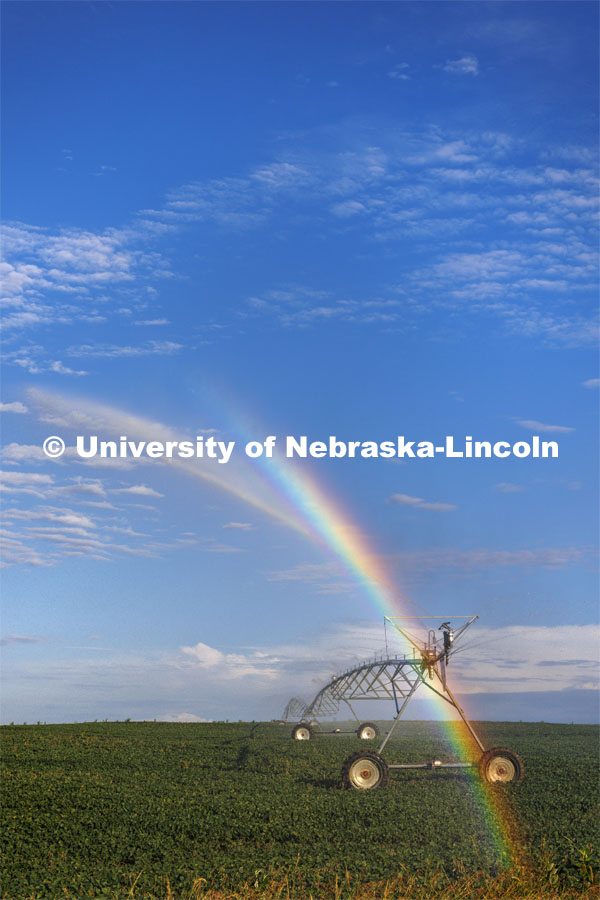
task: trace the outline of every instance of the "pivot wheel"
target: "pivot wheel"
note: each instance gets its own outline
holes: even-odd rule
[[[488,783],[504,783],[520,781],[523,777],[523,763],[517,754],[506,748],[493,748],[484,752],[479,763],[479,769],[481,777]]]
[[[293,740],[309,740],[313,737],[313,733],[311,727],[304,723],[300,723],[293,728],[292,735]]]
[[[368,750],[355,752],[345,760],[342,771],[342,785],[345,789],[350,787],[362,790],[367,790],[386,786],[389,778],[389,770],[386,762],[377,752]]]
[[[357,730],[357,734],[360,739],[365,740],[373,740],[378,736],[379,732],[377,727],[374,723],[366,722],[361,724]]]

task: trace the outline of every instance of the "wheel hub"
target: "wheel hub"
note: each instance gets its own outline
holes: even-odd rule
[[[381,778],[381,774],[376,764],[372,761],[363,759],[355,762],[350,768],[349,776],[353,786],[362,789],[368,789],[377,785]]]
[[[491,782],[507,782],[512,781],[515,777],[516,772],[515,767],[511,760],[504,757],[495,757],[488,763],[488,780]]]

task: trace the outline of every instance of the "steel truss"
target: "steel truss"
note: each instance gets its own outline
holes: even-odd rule
[[[410,696],[424,675],[421,660],[394,657],[366,661],[333,677],[329,683],[321,689],[309,704],[299,698],[292,698],[287,705],[283,715],[283,720],[300,719],[302,727],[294,729],[293,738],[302,740],[309,739],[315,734],[342,733],[356,733],[337,728],[328,732],[318,723],[318,719],[335,717],[343,702],[359,725],[359,736],[365,739],[371,739],[377,736],[377,730],[373,722],[362,724],[352,705],[352,701],[373,700],[392,700],[395,704],[397,714],[400,709],[399,703]]]
[[[453,617],[467,620],[455,631],[447,621],[436,629],[428,628],[426,641],[419,641],[408,629],[405,619],[385,616],[385,621],[398,630],[413,651],[412,657],[398,655],[366,661],[337,675],[308,703],[296,697],[289,700],[283,719],[300,718],[300,724],[293,729],[292,737],[298,740],[308,740],[316,734],[340,733],[342,729],[326,732],[318,724],[318,719],[335,716],[344,702],[356,720],[361,723],[352,706],[352,701],[375,700],[392,700],[397,714],[377,751],[357,751],[345,761],[342,778],[345,786],[367,789],[386,784],[390,769],[427,768],[457,768],[473,766],[473,762],[444,762],[437,760],[424,763],[387,763],[381,755],[413,695],[422,684],[456,710],[481,752],[479,766],[482,777],[489,781],[514,781],[522,779],[523,767],[518,755],[503,747],[487,750],[448,685],[446,669],[458,639],[478,617]],[[356,732],[360,738],[374,739],[379,731],[374,723],[362,723]]]
[[[306,701],[298,697],[292,697],[286,706],[281,719],[285,722],[295,719],[303,719],[308,705]]]

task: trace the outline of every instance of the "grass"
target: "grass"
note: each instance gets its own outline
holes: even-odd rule
[[[344,758],[361,744],[354,737],[322,737],[310,742],[291,742],[290,727],[256,723],[225,724],[91,723],[55,726],[8,726],[3,728],[4,804],[2,895],[6,900],[45,900],[53,897],[148,900],[339,900],[465,900],[505,898],[598,898],[597,730],[592,726],[559,726],[540,723],[480,723],[480,729],[488,746],[510,746],[525,762],[524,782],[488,788],[485,801],[471,776],[457,770],[394,772],[387,789],[365,792],[340,790],[339,776]],[[410,723],[386,746],[386,758],[400,762],[450,754],[438,726],[432,723]],[[506,821],[513,821],[511,853],[507,856],[490,826],[489,809],[500,809]]]

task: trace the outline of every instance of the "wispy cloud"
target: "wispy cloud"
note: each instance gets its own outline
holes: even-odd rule
[[[341,564],[333,563],[303,563],[287,569],[269,571],[265,574],[268,581],[279,582],[296,582],[309,585],[320,594],[341,594],[350,592],[356,588],[350,581]]]
[[[117,171],[116,167],[106,164],[102,164],[94,171],[93,176],[98,177],[103,176]]]
[[[56,566],[76,557],[84,557],[100,562],[107,561],[123,555],[157,558],[196,544],[202,552],[226,553],[240,551],[211,538],[200,538],[190,534],[167,537],[156,508],[152,508],[153,516],[148,516],[148,507],[131,501],[141,498],[163,498],[163,494],[148,485],[115,483],[115,472],[107,469],[106,478],[68,475],[70,469],[33,451],[42,449],[14,444],[6,448],[3,455],[6,463],[14,464],[16,468],[0,471],[0,488],[13,503],[3,511],[4,528],[2,532],[2,565],[7,566]],[[53,472],[25,471],[26,465],[31,462],[53,468]]]
[[[48,489],[53,483],[53,479],[50,475],[39,473],[30,473],[15,471],[0,471],[0,489],[6,494],[27,494],[34,497],[43,498],[47,496]]]
[[[442,502],[434,502],[426,501],[420,498],[404,494],[398,493],[392,495],[388,498],[388,502],[396,505],[405,506],[412,508],[443,512],[455,510],[458,508],[456,505]]]
[[[468,550],[452,549],[446,550],[416,551],[404,553],[394,556],[408,570],[419,572],[428,572],[440,569],[456,570],[466,572],[479,569],[489,569],[509,567],[556,569],[588,562],[591,557],[590,547],[573,547],[559,548],[551,547],[547,548],[509,550],[488,548],[476,548]]]
[[[36,684],[35,701],[24,709],[21,698],[18,718],[34,720],[46,714],[48,702],[59,694],[65,702],[58,714],[60,720],[111,715],[184,721],[236,718],[270,719],[281,714],[291,696],[300,696],[310,701],[334,674],[386,650],[383,629],[369,621],[350,625],[345,623],[293,643],[247,647],[221,648],[207,642],[200,632],[189,644],[161,653],[107,653],[86,658],[73,652],[71,659],[52,660],[18,660],[19,643],[13,643],[10,671],[5,676],[5,715],[15,717],[17,685],[24,679]],[[475,627],[452,660],[452,669],[463,694],[473,695],[508,694],[555,691],[597,690],[597,647],[600,640],[599,625]],[[429,693],[416,696],[414,709],[420,718],[437,718]],[[547,678],[548,665],[553,667],[551,683]]]
[[[3,566],[55,566],[73,558],[84,557],[101,563],[123,555],[146,557],[158,557],[169,551],[180,549],[195,541],[188,539],[158,540],[145,530],[138,530],[127,520],[125,511],[107,502],[88,499],[105,496],[105,489],[98,481],[58,484],[49,476],[36,473],[3,472],[9,492],[41,499],[42,503],[26,508],[14,506],[4,510],[5,527],[1,535]],[[85,512],[71,507],[47,505],[50,498],[84,506]],[[145,525],[152,525],[146,516]]]
[[[456,323],[471,315],[495,317],[503,323],[506,334],[541,340],[554,346],[578,347],[594,343],[598,334],[593,301],[597,269],[595,222],[598,200],[594,158],[582,148],[541,147],[524,163],[518,136],[489,130],[462,132],[433,128],[400,132],[395,126],[371,131],[362,123],[356,134],[341,126],[328,132],[328,150],[323,147],[322,135],[303,135],[301,140],[282,140],[280,155],[236,175],[187,183],[168,192],[162,205],[133,214],[130,224],[96,233],[71,228],[58,232],[20,223],[8,223],[4,277],[7,307],[3,327],[17,334],[37,326],[105,323],[115,317],[133,326],[168,326],[165,315],[139,314],[156,295],[155,280],[173,275],[158,251],[165,235],[217,224],[215,239],[234,230],[260,229],[277,221],[288,234],[301,222],[318,224],[319,232],[335,235],[347,230],[368,247],[390,248],[401,241],[403,265],[401,298],[389,284],[376,287],[370,296],[336,294],[333,290],[265,286],[251,291],[250,301],[229,324],[237,327],[249,315],[268,315],[285,327],[328,327],[343,323],[381,328],[430,329],[435,320],[426,313],[448,311]],[[65,356],[111,359],[169,355],[183,350],[181,343],[169,337],[162,341],[72,345],[50,356],[41,345],[6,351],[6,361],[33,374],[81,375],[81,370],[64,365]],[[454,250],[438,250],[426,267],[421,264],[420,243],[441,236],[452,237]],[[471,53],[446,62],[447,72],[476,76],[479,64]],[[404,81],[409,70],[403,61],[390,70],[390,75]]]
[[[45,325],[68,326],[78,322],[101,322],[114,313],[113,297],[118,298],[135,284],[141,289],[155,290],[149,281],[171,275],[157,251],[147,249],[148,242],[156,239],[156,228],[138,221],[136,225],[97,233],[75,229],[64,229],[58,232],[18,222],[8,222],[3,227],[5,260],[0,266],[3,289],[3,304],[6,309],[2,322],[4,332],[17,332]]]
[[[237,553],[241,553],[245,552],[244,548],[220,542],[213,538],[202,538],[198,540],[198,549],[202,552],[222,554]]]
[[[514,483],[501,482],[493,486],[495,490],[501,493],[511,494],[520,493],[526,489],[522,485],[512,484]]]
[[[3,360],[5,364],[22,368],[31,374],[38,375],[49,373],[64,375],[83,376],[88,375],[86,371],[73,369],[64,365],[62,361],[49,359],[46,349],[40,345],[30,344],[16,350],[6,351],[3,355]]]
[[[113,489],[112,493],[129,494],[139,496],[160,498],[165,496],[162,494],[150,487],[143,484],[138,485],[135,485],[124,488]]]
[[[262,297],[250,297],[247,302],[249,311],[246,315],[270,316],[282,325],[289,327],[306,327],[329,322],[344,322],[354,324],[372,324],[387,325],[398,322],[403,316],[404,303],[396,297],[385,297],[363,300],[336,297],[325,291],[321,291],[303,286],[293,286],[266,292]]]
[[[527,430],[539,432],[562,433],[569,433],[575,430],[573,427],[567,426],[547,424],[534,420],[528,420],[516,419],[517,423]]]
[[[158,341],[154,340],[138,346],[123,346],[108,344],[83,345],[70,347],[66,352],[73,357],[124,358],[159,355],[172,355],[182,349],[184,345],[170,341]]]
[[[0,412],[10,412],[18,414],[25,414],[29,411],[26,405],[19,401],[14,401],[12,402],[0,402]]]
[[[388,71],[388,77],[394,80],[400,80],[405,81],[410,80],[410,75],[408,74],[409,64],[405,62],[403,62],[395,65],[392,69]]]
[[[489,570],[499,568],[537,568],[551,570],[586,564],[593,558],[593,549],[589,547],[558,547],[503,549],[477,547],[465,550],[457,547],[428,550],[414,550],[393,554],[386,558],[387,563],[399,565],[405,576],[421,576],[443,570],[467,574],[477,570]],[[323,589],[328,593],[340,593],[356,589],[355,585],[350,584],[342,567],[336,563],[313,564],[305,563],[286,569],[272,571],[267,573],[268,580],[278,582],[297,582]]]
[[[456,74],[465,75],[470,75],[475,76],[479,74],[479,66],[477,58],[472,54],[466,54],[459,58],[454,60],[448,60],[443,67],[444,71]]]
[[[43,461],[45,457],[41,446],[37,445],[32,445],[20,444],[16,442],[11,442],[0,450],[4,462],[12,464],[17,464],[24,461],[35,460]]]
[[[85,370],[75,370],[63,364],[61,360],[50,363],[49,367],[49,371],[59,374],[68,375],[80,376],[84,376],[88,374]]]
[[[11,634],[0,639],[0,645],[3,646],[22,645],[43,644],[48,642],[48,639],[42,637]]]

